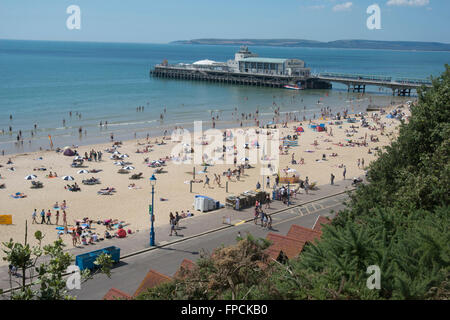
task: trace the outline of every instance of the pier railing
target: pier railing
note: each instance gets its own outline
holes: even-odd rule
[[[317,75],[317,77],[326,80],[347,83],[358,83],[370,85],[370,84],[381,85],[393,86],[398,85],[405,85],[409,87],[418,87],[423,85],[427,86],[431,86],[431,80],[425,79],[402,78],[398,78],[394,79],[391,77],[375,75],[349,74],[324,72]]]

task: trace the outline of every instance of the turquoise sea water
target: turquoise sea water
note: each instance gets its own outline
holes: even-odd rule
[[[210,126],[211,110],[224,121],[216,126],[230,126],[234,109],[238,108],[239,112],[252,113],[258,108],[261,115],[269,120],[272,116],[273,101],[284,112],[297,111],[300,117],[309,117],[320,113],[320,107],[331,106],[334,112],[347,108],[363,112],[368,104],[387,105],[393,101],[390,90],[381,92],[376,87],[362,97],[356,93],[348,93],[342,86],[334,85],[333,90],[307,90],[299,92],[281,89],[252,87],[191,81],[154,78],[149,76],[149,70],[166,58],[171,63],[189,63],[203,59],[222,61],[234,58],[234,54],[239,48],[235,46],[202,46],[180,45],[21,41],[0,40],[0,129],[7,133],[0,136],[0,149],[8,153],[25,152],[49,147],[47,135],[52,135],[54,146],[108,142],[111,131],[119,139],[131,139],[137,132],[137,137],[145,137],[148,132],[152,135],[161,134],[165,128],[172,128],[177,124],[189,128],[194,120],[205,120]],[[251,47],[252,51],[266,57],[297,58],[304,60],[314,73],[327,72],[355,73],[420,78],[439,75],[444,69],[444,64],[450,62],[450,52],[407,52],[401,51],[295,48]],[[24,138],[23,146],[14,144],[20,129]],[[99,121],[108,121],[108,128],[99,129]],[[77,132],[80,126],[88,132],[80,138]],[[30,135],[35,123],[38,129],[32,139]],[[136,112],[136,106],[145,106],[145,112]],[[167,112],[162,123],[159,119],[165,107]],[[395,98],[398,102],[410,98]],[[81,120],[75,113],[81,113]],[[9,135],[10,125],[13,131]]]

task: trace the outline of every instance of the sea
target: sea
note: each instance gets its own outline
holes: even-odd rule
[[[393,97],[390,89],[368,87],[365,94],[348,92],[346,86],[335,84],[331,90],[306,90],[298,91],[275,88],[245,86],[196,81],[155,78],[148,74],[152,68],[166,59],[170,63],[190,63],[205,59],[224,62],[233,58],[239,46],[77,42],[0,40],[0,151],[6,154],[30,152],[50,147],[50,135],[54,148],[68,146],[109,142],[111,133],[117,141],[160,135],[166,130],[170,133],[175,126],[191,129],[194,121],[203,121],[204,130],[211,127],[211,118],[217,116],[216,128],[235,127],[241,125],[236,115],[253,113],[258,109],[262,124],[272,121],[274,108],[279,108],[282,115],[287,113],[296,114],[299,119],[319,118],[322,108],[330,107],[333,113],[347,109],[351,112],[365,111],[368,105],[381,107],[410,100],[416,97]],[[285,58],[297,58],[303,60],[313,73],[330,72],[415,78],[424,79],[439,76],[450,61],[450,52],[434,52],[311,48],[249,47],[251,51],[262,57]],[[253,120],[244,121],[243,126],[254,125]],[[23,143],[17,142],[17,136],[21,132]],[[143,107],[143,111],[137,111],[137,107]]]

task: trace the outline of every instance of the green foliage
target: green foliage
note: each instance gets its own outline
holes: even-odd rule
[[[113,265],[113,261],[111,255],[105,253],[101,253],[97,258],[94,262],[94,263],[97,267],[94,272],[92,272],[88,269],[84,269],[82,272],[81,277],[82,275],[82,281],[85,282],[93,278],[95,274],[99,274],[100,273],[105,274],[109,279],[111,276],[111,269]]]
[[[259,299],[265,296],[264,292],[270,291],[270,278],[271,268],[266,266],[263,262],[267,260],[267,256],[263,251],[271,244],[264,239],[254,239],[250,234],[244,239],[239,240],[236,245],[227,247],[221,247],[216,249],[213,254],[203,253],[200,259],[196,262],[196,266],[191,270],[182,270],[178,276],[172,281],[151,289],[140,295],[137,299],[147,300],[152,299],[168,299],[172,300],[177,299],[200,300],[225,299]]]
[[[325,227],[319,244],[306,246],[299,259],[289,262],[297,280],[301,280],[302,286],[286,287],[286,283],[278,283],[281,292],[288,297],[318,299],[433,299],[448,298],[449,293],[448,286],[450,255],[449,240],[449,224],[450,214],[448,191],[450,183],[450,123],[450,70],[447,65],[444,74],[433,81],[433,88],[420,90],[418,104],[411,107],[412,116],[409,122],[401,125],[398,139],[379,154],[379,158],[371,164],[368,172],[370,184],[362,186],[352,195],[348,208],[339,214],[331,226]],[[367,290],[365,269],[371,265],[378,265],[381,270],[381,290]]]
[[[411,107],[412,116],[408,122],[401,124],[398,138],[380,152],[377,160],[371,163],[368,173],[369,184],[361,186],[353,193],[347,206],[329,226],[324,226],[321,240],[314,244],[307,244],[299,257],[284,264],[273,262],[264,268],[255,261],[267,263],[264,256],[265,243],[258,244],[253,238],[242,239],[235,247],[221,248],[213,255],[200,259],[192,271],[142,295],[139,299],[449,299],[450,235],[449,231],[450,219],[449,186],[450,182],[450,68],[446,64],[446,70],[440,77],[433,80],[433,87],[419,89],[419,102]],[[367,266],[378,265],[381,271],[381,288],[376,290],[367,289]]]
[[[35,237],[40,245],[32,247],[28,244],[22,244],[11,240],[2,245],[6,248],[2,250],[6,255],[3,259],[10,264],[15,266],[22,271],[22,282],[19,289],[12,291],[10,299],[15,300],[72,300],[74,298],[68,294],[66,283],[65,274],[67,269],[74,260],[72,255],[64,251],[65,246],[61,239],[57,240],[52,244],[47,245],[41,248],[41,242],[44,236],[40,231],[35,231]],[[110,255],[106,254],[101,254],[94,263],[99,267],[96,272],[105,274],[110,277],[113,262]],[[27,270],[30,274],[29,278],[33,278],[33,271],[37,271],[37,280],[33,283],[26,283],[26,274]],[[84,281],[90,280],[95,273],[87,272],[83,273]],[[38,265],[37,260],[45,254],[46,259]],[[39,289],[32,289],[37,286]]]
[[[37,284],[40,284],[40,289],[37,293],[37,299],[42,300],[64,300],[73,299],[67,293],[66,282],[63,276],[69,266],[73,262],[73,257],[68,253],[63,253],[64,245],[61,239],[59,239],[52,244],[44,246],[44,254],[50,257],[50,261],[41,263],[36,269],[38,273],[38,279]]]

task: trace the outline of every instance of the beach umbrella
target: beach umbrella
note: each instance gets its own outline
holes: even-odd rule
[[[116,150],[113,154],[117,154],[116,155],[120,154],[120,152]]]
[[[118,157],[123,158],[127,158],[130,156],[126,154],[122,154],[122,155]]]
[[[243,158],[241,158],[240,161],[249,161],[249,159],[245,157]]]
[[[81,174],[89,173],[89,171],[82,169],[84,170],[80,170],[76,173]]]
[[[136,168],[132,166],[127,166],[122,169],[128,170],[132,170]]]
[[[70,176],[63,176],[62,179],[66,181],[71,181],[75,180],[74,177]]]
[[[113,163],[115,164],[113,165],[122,166],[123,164],[123,162],[121,161],[117,161]]]
[[[286,172],[290,173],[294,172],[298,172],[294,169],[290,168],[287,170],[286,171]]]
[[[80,156],[76,156],[75,158],[74,156],[74,160],[80,160],[84,159]]]
[[[27,175],[25,178],[25,180],[33,180],[37,178],[37,176],[35,175]]]

